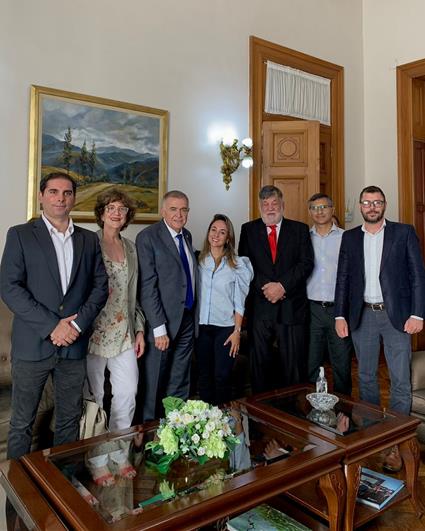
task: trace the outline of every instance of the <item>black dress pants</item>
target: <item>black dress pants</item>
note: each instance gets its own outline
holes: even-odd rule
[[[233,326],[227,327],[223,327],[211,325],[200,325],[198,337],[196,341],[196,352],[198,363],[198,368],[199,378],[198,383],[200,398],[204,401],[216,405],[222,404],[230,401],[232,397],[231,376],[235,358],[228,355],[231,347],[230,343],[224,346],[224,342],[234,330]]]
[[[251,354],[251,380],[253,393],[258,393],[300,383],[306,381],[307,341],[308,330],[305,324],[289,325],[270,320],[253,319],[251,328],[253,348]]]

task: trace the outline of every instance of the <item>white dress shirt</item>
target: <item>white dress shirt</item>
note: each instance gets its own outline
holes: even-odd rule
[[[56,253],[60,277],[63,295],[65,295],[69,284],[73,261],[73,250],[72,235],[74,231],[74,227],[71,218],[65,233],[58,231],[49,221],[43,213],[42,218],[47,228],[52,240]]]
[[[69,284],[73,262],[73,246],[72,235],[74,231],[73,223],[71,218],[69,219],[69,223],[65,233],[58,231],[49,221],[46,216],[42,212],[42,218],[47,228],[55,249],[59,271],[61,284],[63,295],[65,295]],[[71,323],[76,330],[81,334],[81,329],[73,319]]]
[[[364,233],[364,256],[365,278],[364,301],[368,303],[383,303],[383,297],[379,278],[382,255],[384,239],[384,232],[386,224],[384,219],[383,226],[375,233],[368,232],[363,223],[361,229]]]

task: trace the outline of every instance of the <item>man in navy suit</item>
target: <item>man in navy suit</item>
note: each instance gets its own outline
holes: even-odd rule
[[[391,379],[390,408],[409,415],[411,406],[410,364],[411,356],[411,335],[422,331],[425,312],[425,270],[418,239],[413,226],[385,220],[386,200],[383,190],[375,186],[367,186],[360,194],[360,210],[364,221],[363,225],[344,233],[340,249],[335,297],[336,331],[340,338],[346,337],[351,333],[358,361],[360,398],[376,404],[380,404],[380,394],[378,380],[378,365],[381,339],[383,341],[385,356]],[[389,455],[387,471],[394,471],[402,465],[398,455]]]
[[[18,458],[30,451],[32,428],[44,386],[49,374],[53,375],[56,418],[54,445],[75,441],[78,437],[82,403],[82,393],[86,372],[86,354],[93,321],[105,303],[108,295],[108,283],[97,235],[92,232],[73,225],[69,215],[75,203],[76,184],[69,175],[62,173],[52,173],[41,179],[39,197],[43,210],[42,217],[33,222],[9,228],[1,265],[0,277],[1,297],[14,314],[12,337],[12,409],[7,454],[8,458]]]
[[[306,293],[306,281],[314,268],[314,255],[307,224],[283,218],[284,203],[281,190],[274,186],[266,185],[260,190],[259,199],[261,218],[246,223],[242,226],[239,245],[239,255],[249,257],[254,269],[254,277],[251,286],[247,309],[249,330],[252,335],[253,345],[251,364],[252,387],[254,392],[260,392],[301,382],[307,379],[308,318],[309,308]]]
[[[161,399],[170,395],[185,399],[189,397],[191,357],[196,329],[198,324],[198,312],[196,302],[198,275],[197,263],[192,247],[191,233],[184,228],[188,219],[189,207],[188,197],[181,191],[175,190],[166,193],[163,198],[161,212],[163,219],[159,222],[144,229],[138,235],[136,241],[139,262],[140,282],[139,301],[147,320],[148,347],[142,359],[143,369],[142,393],[144,394],[143,411],[143,421],[151,420],[160,416],[162,412]]]

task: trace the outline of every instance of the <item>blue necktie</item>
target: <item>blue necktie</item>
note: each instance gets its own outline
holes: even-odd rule
[[[187,284],[185,306],[188,310],[192,309],[193,303],[194,301],[190,268],[187,256],[184,248],[183,241],[183,237],[182,233],[176,235],[179,243],[179,252],[180,256],[186,276]]]

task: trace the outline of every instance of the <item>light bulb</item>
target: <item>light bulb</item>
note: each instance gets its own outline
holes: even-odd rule
[[[249,137],[242,139],[242,144],[246,147],[250,149],[252,148],[253,144],[253,140]]]
[[[230,146],[232,145],[234,141],[234,137],[230,136],[226,136],[224,137],[223,137],[222,141],[225,146]]]
[[[249,168],[253,166],[253,159],[251,156],[247,156],[242,159],[241,163],[244,168]]]

